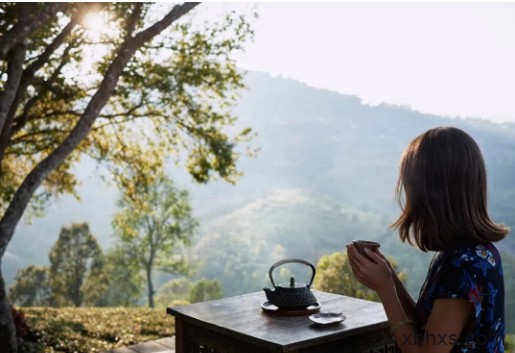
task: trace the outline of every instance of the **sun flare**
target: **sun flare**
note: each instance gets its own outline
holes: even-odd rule
[[[83,19],[83,25],[89,32],[98,33],[107,33],[109,29],[108,22],[106,18],[100,13],[93,12],[85,15]]]

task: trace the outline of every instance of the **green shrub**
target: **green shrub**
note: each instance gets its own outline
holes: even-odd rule
[[[508,334],[510,335],[506,335],[505,344],[505,353],[515,353],[515,334]]]
[[[157,310],[145,308],[56,308],[24,307],[23,309],[29,328],[29,332],[25,337],[20,346],[20,353],[93,353],[119,347],[126,346],[164,337],[174,336],[174,319],[166,313],[164,309]]]

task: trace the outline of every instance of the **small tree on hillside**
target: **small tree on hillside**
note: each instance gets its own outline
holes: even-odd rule
[[[101,275],[102,283],[105,279],[106,287],[102,298],[96,302],[96,306],[135,306],[140,298],[143,288],[144,278],[140,270],[140,265],[137,256],[133,256],[128,250],[127,247],[117,246],[106,254],[104,258],[105,259],[104,268]]]
[[[49,305],[50,299],[49,272],[47,267],[40,267],[33,265],[29,265],[28,267],[18,270],[15,277],[15,283],[9,290],[9,297],[12,302],[22,306],[44,306]]]
[[[192,285],[188,295],[189,302],[192,303],[201,302],[210,300],[219,299],[223,297],[222,284],[217,280],[209,280],[203,279]]]
[[[52,296],[52,303],[59,306],[72,304],[80,307],[84,299],[84,291],[86,287],[91,287],[91,282],[96,280],[97,274],[101,273],[102,263],[102,255],[101,250],[95,238],[91,233],[87,223],[79,223],[67,228],[63,227],[56,242],[52,248],[49,255],[50,263],[50,284]]]
[[[188,295],[192,285],[191,281],[184,277],[173,279],[168,281],[160,286],[157,292],[155,300],[158,307],[167,307],[173,305],[176,303],[189,303],[188,299]]]
[[[115,215],[113,224],[117,232],[123,248],[127,249],[127,253],[136,258],[144,272],[147,284],[148,303],[149,307],[154,307],[154,296],[155,292],[152,275],[155,270],[176,274],[182,274],[187,272],[188,267],[181,254],[176,252],[182,247],[190,245],[191,238],[198,225],[198,221],[193,217],[187,191],[177,189],[171,180],[162,174],[158,173],[150,181],[148,173],[141,174],[133,169],[134,179],[126,179],[125,192],[118,202],[120,212]],[[134,163],[133,168],[138,166]]]

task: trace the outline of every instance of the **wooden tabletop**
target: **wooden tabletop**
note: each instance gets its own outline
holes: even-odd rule
[[[284,317],[267,314],[261,308],[261,304],[267,300],[264,292],[259,292],[217,300],[176,307],[167,307],[167,313],[192,324],[238,339],[263,347],[283,351],[288,351],[312,346],[387,327],[387,320],[382,304],[335,294],[318,291],[313,291],[321,307],[320,312],[342,312],[346,317],[345,321],[335,326],[323,327],[316,325],[309,320],[308,316]]]

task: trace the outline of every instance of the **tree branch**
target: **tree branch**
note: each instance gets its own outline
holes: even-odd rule
[[[42,129],[44,130],[40,130],[31,132],[21,135],[17,137],[11,141],[10,146],[13,146],[20,143],[27,143],[26,139],[34,137],[34,136],[51,134],[62,133],[67,133],[71,132],[69,130],[57,129]]]
[[[84,12],[79,10],[79,12],[73,16],[66,26],[63,29],[46,48],[42,54],[38,56],[36,60],[27,67],[23,74],[22,82],[27,85],[31,83],[35,73],[42,67],[45,65],[50,57],[55,51],[65,40],[71,33],[74,28],[80,21],[84,15]]]
[[[12,48],[21,43],[31,34],[48,21],[53,18],[59,11],[65,7],[66,3],[51,3],[49,4],[45,4],[46,8],[40,13],[34,14],[31,16],[27,16],[27,11],[32,9],[22,8],[29,5],[18,4],[20,7],[18,23],[11,28],[0,40],[0,60],[5,58],[7,54]],[[33,11],[37,5],[31,4]]]
[[[21,80],[23,69],[23,64],[26,51],[26,46],[22,44],[16,47],[11,54],[9,59],[7,72],[8,78],[3,91],[0,97],[0,132],[3,136],[4,127],[8,117],[8,113],[15,99],[18,88]]]
[[[126,40],[132,37],[133,32],[136,27],[137,22],[140,18],[142,10],[143,4],[141,3],[136,3],[134,8],[130,15],[129,19],[127,20],[125,28],[126,34],[125,38]]]
[[[9,112],[9,115],[0,136],[0,161],[2,161],[6,150],[9,145],[9,142],[12,134],[20,130],[27,122],[29,118],[29,114],[31,109],[38,100],[40,98],[51,88],[52,84],[61,72],[66,63],[66,59],[68,56],[69,52],[73,47],[73,43],[70,43],[65,50],[61,58],[61,62],[48,80],[45,81],[43,86],[38,93],[27,102],[24,108],[20,118],[17,119],[16,124],[14,124],[14,117],[18,108],[19,103],[24,95],[27,88],[34,78],[34,72],[29,72],[24,83],[23,79],[25,75],[22,76],[22,81],[19,86],[14,101],[11,105]]]
[[[0,124],[0,161],[2,161],[11,136],[15,132],[19,130],[26,124],[29,114],[30,108],[34,105],[37,100],[44,92],[41,92],[27,103],[21,118],[13,127],[15,114],[22,99],[26,92],[27,87],[33,82],[36,72],[44,66],[55,51],[71,33],[73,29],[84,15],[84,12],[81,7],[64,28],[47,47],[41,55],[24,70],[19,84],[16,91],[16,95],[8,110],[8,115],[4,121],[3,127]],[[64,58],[47,85],[47,88],[63,67],[65,62]],[[70,49],[71,45],[69,45],[62,57],[66,57]],[[22,63],[25,58],[20,61]],[[1,174],[1,166],[0,169]]]
[[[133,38],[138,42],[140,46],[147,42],[168,27],[179,18],[186,14],[194,8],[200,4],[200,2],[189,2],[179,5],[175,5],[169,13],[159,21],[154,24],[143,31],[139,33]]]
[[[7,131],[7,128],[3,133],[0,142],[0,161],[4,149],[7,144],[6,142],[13,134],[22,129],[29,120],[30,116],[30,111],[39,98],[40,98],[51,89],[52,84],[61,72],[66,63],[70,50],[74,48],[74,43],[70,43],[64,51],[61,57],[61,61],[50,77],[50,78],[43,82],[43,87],[39,90],[38,94],[31,98],[26,104],[20,117],[16,119],[11,131]],[[24,74],[16,99],[19,101],[22,97],[29,84],[34,80],[34,76],[27,76],[25,82],[23,82]],[[13,118],[18,107],[12,107],[11,113]]]

